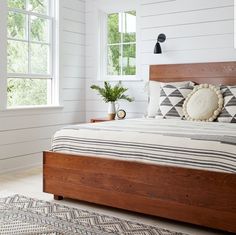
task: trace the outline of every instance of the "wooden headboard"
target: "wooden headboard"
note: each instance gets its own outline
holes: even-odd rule
[[[180,64],[158,65],[150,65],[150,80],[156,81],[167,82],[173,82],[190,80],[198,84],[202,83],[217,84],[232,85],[236,85],[236,62],[218,62],[214,63],[204,63],[184,64]]]

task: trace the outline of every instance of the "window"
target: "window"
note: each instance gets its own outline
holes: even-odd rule
[[[123,80],[128,78],[133,79],[136,74],[136,11],[128,11],[126,12],[114,13],[106,15],[106,29],[106,33],[103,44],[105,44],[105,48],[101,52],[102,54],[104,50],[105,55],[106,56],[102,55],[103,59],[102,58],[103,63],[102,67],[103,74],[101,75],[109,79],[116,79]]]
[[[7,40],[7,106],[9,107],[35,105],[48,105],[52,104],[52,89],[54,80],[53,57],[54,46],[52,42],[53,34],[53,0],[8,0]]]

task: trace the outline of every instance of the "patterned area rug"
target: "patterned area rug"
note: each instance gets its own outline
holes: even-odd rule
[[[0,198],[0,235],[27,235],[31,234],[44,235],[107,235],[115,234],[120,235],[184,235],[183,233],[175,232],[160,228],[121,219],[101,214],[88,212],[89,211],[69,207],[57,204],[25,197],[20,195],[15,195],[4,198]]]

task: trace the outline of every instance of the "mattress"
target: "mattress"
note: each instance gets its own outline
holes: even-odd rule
[[[83,124],[68,126],[56,132],[52,141],[52,151],[57,152],[74,154],[84,156],[93,156],[132,161],[143,162],[153,164],[192,168],[206,170],[236,173],[236,124],[231,123],[203,122],[196,122],[168,119],[149,119],[141,118],[139,119],[132,119],[120,120],[98,123]]]

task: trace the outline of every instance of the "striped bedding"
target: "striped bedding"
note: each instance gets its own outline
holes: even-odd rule
[[[52,141],[52,151],[59,152],[90,156],[107,157],[131,161],[146,162],[146,163],[167,165],[226,172],[232,173],[236,173],[236,124],[228,123],[211,123],[193,122],[178,120],[164,120],[139,118],[141,119],[131,119],[121,120],[99,123],[74,125],[66,127],[56,132]]]

